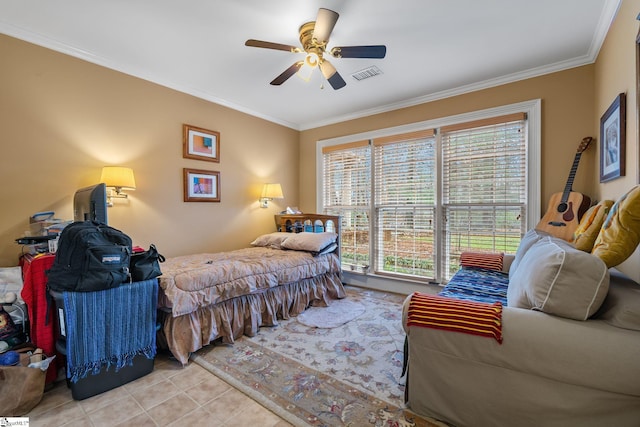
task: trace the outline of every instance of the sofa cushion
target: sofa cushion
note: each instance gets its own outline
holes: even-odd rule
[[[515,273],[510,276],[507,298],[508,306],[526,308],[577,320],[586,320],[598,310],[606,296],[609,285],[609,272],[604,262],[597,257],[574,248],[571,244],[561,239],[549,236],[545,237],[533,244],[523,257]]]
[[[460,263],[461,267],[470,268],[478,268],[499,271],[503,271],[503,265],[504,253],[486,253],[465,251],[460,254]]]
[[[574,246],[578,249],[587,252],[591,252],[593,248],[596,239],[601,229],[605,219],[611,207],[615,202],[611,200],[604,200],[589,208],[582,218],[577,228],[574,233]]]
[[[602,259],[608,267],[613,267],[618,265],[624,261],[634,252],[640,241],[640,186],[635,186],[615,203],[610,210],[606,218],[595,242],[592,253]]]
[[[609,324],[616,327],[640,331],[640,284],[625,276],[615,270],[611,270],[609,291],[601,307],[593,317],[600,319]]]
[[[517,250],[514,258],[509,269],[509,276],[511,276],[517,269],[523,257],[528,250],[538,241],[545,237],[551,236],[546,232],[536,229],[532,229],[527,231],[521,240],[519,246]]]

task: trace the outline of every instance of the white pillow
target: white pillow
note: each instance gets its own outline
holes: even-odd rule
[[[280,249],[282,244],[287,238],[291,236],[291,233],[283,232],[273,232],[273,233],[261,235],[252,242],[251,243],[252,246],[265,247],[270,247]]]
[[[512,276],[510,275],[507,297],[508,306],[526,308],[577,320],[586,320],[598,310],[606,297],[609,286],[609,272],[607,266],[600,258],[577,249],[562,239],[551,237],[545,237],[533,244],[521,259],[520,264]]]
[[[330,232],[315,233],[309,232],[302,232],[300,233],[290,233],[288,238],[282,243],[282,248],[294,250],[313,252],[320,252],[329,246],[335,243],[337,238],[337,234]]]
[[[509,272],[509,276],[515,273],[523,257],[528,250],[537,242],[543,238],[551,235],[546,232],[539,230],[535,229],[531,229],[525,233],[520,243],[510,267]]]

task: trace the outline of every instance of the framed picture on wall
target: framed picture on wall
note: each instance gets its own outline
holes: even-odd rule
[[[600,182],[606,182],[620,177],[625,175],[626,137],[626,97],[625,93],[621,93],[616,98],[601,118],[600,123]]]
[[[204,170],[183,168],[184,192],[184,202],[220,202],[220,172]]]
[[[215,162],[220,162],[220,133],[186,124],[183,124],[183,157],[185,158]]]

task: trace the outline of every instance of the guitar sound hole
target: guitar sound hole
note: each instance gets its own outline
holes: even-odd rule
[[[561,202],[557,207],[557,211],[560,212],[564,212],[566,211],[568,206],[567,203]]]

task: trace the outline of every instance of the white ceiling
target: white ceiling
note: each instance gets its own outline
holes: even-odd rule
[[[0,32],[293,128],[301,130],[390,110],[594,62],[621,0],[295,0],[92,0],[0,0]],[[268,83],[300,58],[302,54],[243,46],[249,38],[299,46],[298,29],[301,24],[315,20],[319,6],[340,13],[328,47],[381,44],[388,46],[385,59],[330,59],[348,85],[336,92],[327,83],[321,90],[322,78],[318,71],[308,84],[294,76],[279,87]],[[377,66],[384,74],[357,82],[350,74],[372,65]]]

